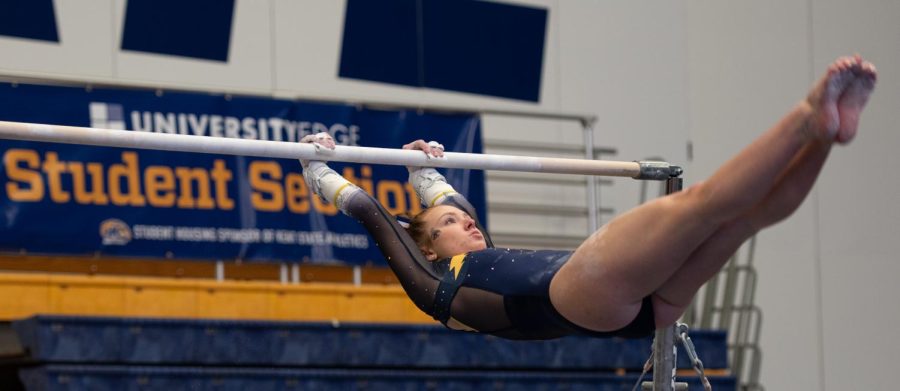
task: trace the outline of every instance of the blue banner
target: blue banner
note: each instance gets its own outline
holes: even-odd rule
[[[302,179],[299,161],[289,160],[0,140],[3,164],[0,168],[0,201],[4,212],[0,218],[0,251],[78,255],[91,254],[179,259],[205,259],[292,262],[344,262],[352,264],[385,263],[373,242],[360,224],[313,196]],[[296,142],[305,135],[327,130],[340,145],[398,148],[413,139],[438,140],[450,151],[478,153],[482,152],[480,120],[476,115],[422,113],[415,110],[372,110],[354,106],[244,97],[135,90],[98,89],[0,84],[0,120],[195,135],[201,144],[204,136]],[[377,165],[331,163],[331,167],[377,198],[393,214],[416,214],[421,208],[402,167]],[[445,170],[448,181],[480,211],[481,221],[486,221],[483,171]]]

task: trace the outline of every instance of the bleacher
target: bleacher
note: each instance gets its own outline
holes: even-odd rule
[[[549,341],[510,341],[484,335],[456,332],[432,325],[251,321],[65,316],[37,316],[11,322],[22,349],[16,357],[7,357],[7,365],[15,365],[21,386],[28,390],[124,390],[128,389],[315,390],[630,390],[650,352],[650,340],[603,339],[572,337]],[[727,368],[725,332],[694,331],[692,337],[708,368]],[[728,376],[712,376],[711,381],[715,390],[735,390],[735,380]],[[679,376],[695,390],[702,389],[695,376]],[[688,374],[690,366],[682,352],[679,356],[680,373]]]
[[[301,283],[284,283],[271,279],[217,281],[207,278],[64,273],[10,260],[20,270],[0,272],[0,390],[284,390],[631,390],[650,352],[650,340],[599,339],[572,337],[549,341],[521,342],[445,329],[419,311],[396,283],[347,283],[341,270],[306,268]],[[728,369],[727,337],[723,331],[691,330],[691,335],[716,390],[736,390],[735,380]],[[679,381],[687,381],[695,391],[702,389],[683,351],[679,351]],[[112,261],[96,261],[104,272]],[[374,276],[378,270],[363,271]]]

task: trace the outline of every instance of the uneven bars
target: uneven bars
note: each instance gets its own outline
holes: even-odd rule
[[[131,131],[0,121],[0,138],[5,139],[112,147],[261,157],[316,160],[410,166],[489,170],[555,173],[623,177],[642,179],[664,180],[681,174],[681,168],[664,162],[629,162],[482,154],[446,152],[443,159],[430,159],[418,151],[368,147],[338,146],[332,151],[317,149],[314,145],[301,143],[198,136]]]

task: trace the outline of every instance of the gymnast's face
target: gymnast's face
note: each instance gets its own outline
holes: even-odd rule
[[[430,246],[426,245],[421,248],[427,259],[432,261],[487,248],[485,238],[477,227],[473,218],[463,211],[455,207],[447,205],[439,205],[429,209],[423,218],[425,231],[430,241]]]

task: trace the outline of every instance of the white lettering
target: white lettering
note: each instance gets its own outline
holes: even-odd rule
[[[269,140],[267,122],[265,119],[259,119],[258,128],[260,133],[259,138],[261,140]]]
[[[329,132],[330,129],[325,125],[321,123],[317,122],[314,122],[312,128],[312,133],[315,134],[322,132]]]
[[[145,225],[135,225],[133,228],[134,239],[157,240],[172,240],[173,236],[173,227],[169,226]]]
[[[191,133],[195,135],[202,136],[206,135],[206,129],[208,121],[208,116],[202,114],[199,118],[194,114],[188,114],[188,121],[191,128]]]
[[[200,227],[177,227],[175,231],[175,239],[179,241],[202,242],[216,242],[216,234],[214,228]]]
[[[300,138],[304,137],[304,136],[313,134],[312,130],[311,129],[311,123],[306,121],[302,121],[298,123],[299,135]]]
[[[283,120],[279,118],[269,118],[269,124],[271,128],[272,132],[271,136],[271,140],[276,141],[282,141],[282,136],[281,131]]]
[[[239,137],[238,133],[240,129],[240,122],[237,118],[233,117],[225,117],[225,136],[229,138],[237,138]]]
[[[299,140],[297,136],[297,123],[294,121],[285,121],[285,130],[287,134],[287,141],[291,142],[295,142]]]
[[[250,117],[245,117],[242,121],[242,138],[247,139],[257,139],[257,134],[255,122],[255,119]]]
[[[132,229],[135,240],[191,242],[226,243],[275,243],[285,245],[311,246],[316,245],[328,245],[340,248],[367,249],[369,245],[369,240],[366,234],[347,234],[317,231],[298,231],[283,229],[229,228],[147,225],[134,225]]]
[[[337,144],[353,146],[358,145],[360,128],[356,125],[340,123],[325,124],[320,122],[302,121],[291,121],[276,117],[266,118],[240,117],[187,113],[172,113],[131,111],[131,127],[137,131],[154,132],[203,136],[297,142],[307,135],[322,132],[327,132],[333,136]]]
[[[219,242],[228,243],[257,243],[261,241],[261,237],[260,230],[255,228],[236,229],[226,228],[220,228],[217,230]]]
[[[148,132],[152,131],[152,112],[144,112],[132,111],[131,115],[132,119],[132,126],[134,130]]]
[[[222,130],[223,132],[223,117],[216,115],[212,115],[210,118],[210,136],[215,137],[223,137]]]
[[[183,114],[178,114],[178,133],[184,135],[188,133],[187,117],[186,115],[182,113]]]
[[[154,132],[177,133],[176,126],[176,116],[172,113],[163,113],[155,112],[154,115]]]

